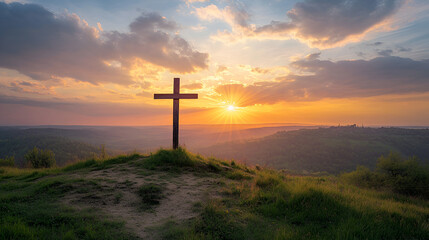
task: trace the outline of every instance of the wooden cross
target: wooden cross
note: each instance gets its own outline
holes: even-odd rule
[[[174,78],[174,89],[173,94],[154,94],[154,99],[173,99],[173,149],[177,149],[179,144],[179,99],[198,99],[198,94],[180,94],[180,78]]]

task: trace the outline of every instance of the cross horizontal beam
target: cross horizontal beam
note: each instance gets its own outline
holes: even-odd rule
[[[154,94],[154,99],[198,99],[198,94]]]

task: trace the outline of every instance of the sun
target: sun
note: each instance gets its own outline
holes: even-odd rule
[[[229,124],[242,124],[247,122],[247,117],[249,116],[249,112],[246,107],[244,107],[234,102],[221,101],[223,102],[217,102],[217,107],[212,109],[213,117],[213,121],[228,125]]]
[[[236,109],[237,108],[233,105],[228,105],[227,108],[228,111],[235,111]]]

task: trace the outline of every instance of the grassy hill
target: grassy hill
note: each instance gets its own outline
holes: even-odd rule
[[[135,154],[104,160],[89,160],[60,168],[40,170],[28,169],[0,168],[0,239],[429,239],[429,201],[419,198],[398,194],[388,190],[360,188],[334,176],[316,177],[287,175],[281,172],[267,169],[252,168],[229,161],[223,161],[192,154],[183,149],[173,150],[162,150],[150,155]]]
[[[429,129],[379,128],[336,127],[329,128],[307,129],[285,132],[279,132],[273,135],[258,139],[241,142],[232,142],[213,146],[199,151],[204,154],[224,158],[234,158],[249,164],[258,164],[264,166],[269,166],[278,169],[286,169],[301,172],[305,171],[337,173],[354,170],[357,165],[363,165],[371,168],[375,167],[376,161],[379,156],[388,154],[392,151],[397,152],[405,156],[416,156],[425,162],[429,164]]]

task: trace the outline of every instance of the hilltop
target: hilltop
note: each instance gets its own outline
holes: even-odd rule
[[[279,171],[242,165],[232,161],[227,161],[195,155],[183,149],[173,150],[163,150],[147,155],[133,154],[107,159],[91,159],[62,168],[44,169],[30,169],[0,168],[0,239],[7,239],[290,239],[429,239],[428,223],[429,203],[425,198],[407,196],[384,189],[361,188],[349,183],[342,178],[331,176],[316,177],[287,175]]]
[[[224,158],[234,158],[252,165],[257,164],[278,169],[285,169],[300,172],[325,172],[337,174],[342,172],[354,170],[359,165],[375,168],[377,157],[387,155],[391,152],[396,152],[406,156],[416,156],[424,162],[429,164],[429,129],[383,128],[364,128],[353,126],[347,127],[336,127],[313,129],[304,129],[293,131],[282,131],[266,137],[239,142],[232,142],[215,145],[198,151],[204,154]]]

